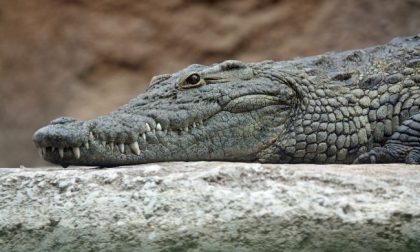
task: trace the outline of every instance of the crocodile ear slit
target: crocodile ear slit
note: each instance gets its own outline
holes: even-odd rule
[[[296,80],[289,76],[293,76],[293,74],[280,72],[281,71],[276,71],[271,73],[271,76],[280,82],[287,86],[294,91],[294,96],[300,100],[304,100],[303,99],[305,96],[301,86],[297,84]]]

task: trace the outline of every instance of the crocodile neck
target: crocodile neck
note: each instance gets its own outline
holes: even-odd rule
[[[292,81],[300,83],[300,89],[302,100],[291,112],[290,119],[284,128],[284,132],[275,143],[260,153],[258,157],[261,162],[286,163],[352,163],[358,156],[375,147],[383,145],[392,135],[401,124],[411,116],[419,112],[420,98],[420,88],[413,78],[413,69],[400,64],[394,64],[397,68],[383,74],[369,74],[369,71],[363,73],[352,71],[352,73],[337,73],[329,77],[325,71],[322,75],[318,70],[315,77],[302,72],[298,78]],[[356,84],[351,82],[350,78],[363,79]],[[343,80],[348,81],[349,85],[342,85]],[[307,70],[313,73],[314,69]]]

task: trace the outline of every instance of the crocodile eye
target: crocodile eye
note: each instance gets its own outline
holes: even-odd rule
[[[182,81],[179,86],[180,89],[186,89],[198,87],[203,85],[206,84],[204,79],[202,79],[200,75],[196,73],[192,73],[194,74],[191,74]]]
[[[185,81],[186,83],[190,85],[194,85],[198,83],[199,83],[200,79],[200,76],[197,74],[193,74],[189,76]]]

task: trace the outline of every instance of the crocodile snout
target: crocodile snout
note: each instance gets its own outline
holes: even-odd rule
[[[63,117],[54,120],[48,125],[36,131],[33,136],[33,140],[41,157],[46,160],[66,167],[71,164],[85,165],[110,165],[120,159],[129,157],[133,159],[141,154],[139,143],[146,143],[146,135],[154,131],[163,131],[160,124],[155,125],[153,121],[149,118],[143,117],[135,117],[123,114],[118,116],[116,115],[103,116],[89,121],[79,121],[73,118]]]
[[[86,126],[84,122],[76,120],[72,118],[63,117],[54,120],[48,125],[36,131],[33,136],[33,140],[41,156],[45,158],[56,153],[60,158],[64,158],[64,156],[71,156],[79,160],[81,153],[81,148],[89,149],[89,127]]]

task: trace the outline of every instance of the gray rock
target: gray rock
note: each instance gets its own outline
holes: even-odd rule
[[[245,251],[420,251],[420,166],[395,164],[385,165],[284,165],[213,162],[174,162],[105,169],[96,169],[80,167],[67,169],[50,168],[22,169],[0,169],[0,251]]]

